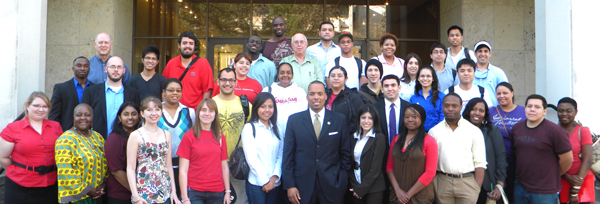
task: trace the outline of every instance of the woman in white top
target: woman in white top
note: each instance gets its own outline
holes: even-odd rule
[[[280,182],[283,148],[283,140],[278,130],[277,121],[277,108],[274,103],[275,99],[270,93],[261,92],[254,100],[251,115],[249,122],[245,124],[241,134],[244,152],[248,164],[250,168],[250,172],[245,186],[249,204],[276,204],[277,198],[280,188],[281,180]]]
[[[404,72],[403,77],[402,75],[401,80],[400,87],[401,85],[400,94],[400,98],[408,102],[414,93],[415,86],[416,84],[417,72],[422,63],[421,59],[418,55],[414,53],[410,53],[405,57]]]
[[[352,147],[353,145],[353,173],[350,174],[349,183],[350,193],[353,197],[345,200],[352,200],[353,204],[381,203],[384,199],[383,193],[386,188],[384,175],[381,169],[384,159],[386,145],[386,138],[381,132],[381,128],[379,124],[379,117],[375,107],[370,104],[365,104],[359,108],[357,117],[358,125],[356,133],[353,134]]]
[[[275,99],[275,103],[279,112],[277,116],[277,125],[281,136],[284,136],[286,128],[288,117],[293,114],[308,109],[308,102],[306,98],[306,92],[292,81],[293,77],[293,71],[290,64],[283,62],[277,68],[277,77],[272,85],[264,88],[263,92],[271,93]]]

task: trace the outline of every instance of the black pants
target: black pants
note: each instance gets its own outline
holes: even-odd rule
[[[315,186],[311,197],[308,203],[313,204],[334,204],[331,202],[327,201],[327,200],[324,193],[319,181],[318,176],[316,176],[315,179]],[[343,201],[339,202],[338,201],[334,201],[334,202],[339,203],[344,203]]]
[[[351,201],[354,204],[375,204],[382,203],[383,201],[384,191],[380,191],[380,192],[371,193],[367,193],[366,195],[361,198],[363,199],[357,199],[356,197],[352,196]],[[389,198],[386,199],[389,200]]]
[[[24,187],[19,185],[10,179],[9,177],[5,177],[5,185],[4,204],[27,204],[54,203],[58,203],[58,188],[56,183],[53,185],[46,187]]]
[[[171,179],[174,179],[176,187],[176,191],[178,198],[181,198],[181,194],[179,182],[179,168],[173,168],[173,172],[174,178]],[[179,158],[177,157],[172,159],[172,166],[179,166]]]
[[[130,204],[132,203],[130,199],[126,200],[124,200],[113,198],[107,197],[108,204]]]

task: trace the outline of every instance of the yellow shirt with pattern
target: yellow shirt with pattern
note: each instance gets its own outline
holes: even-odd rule
[[[57,171],[59,194],[58,198],[60,203],[65,203],[82,200],[90,197],[86,194],[93,188],[97,188],[108,179],[108,171],[104,148],[104,138],[98,133],[92,130],[92,136],[88,137],[83,136],[71,130],[67,130],[57,139],[55,147],[55,158],[57,167]]]
[[[240,99],[237,95],[234,100],[229,100],[229,101],[220,99],[218,95],[212,98],[216,102],[218,109],[218,116],[222,132],[226,139],[228,156],[230,156],[235,148],[237,143],[240,138],[241,132],[245,124],[244,121],[244,114]],[[246,120],[247,122],[250,118],[252,106],[249,102],[248,116]],[[239,146],[242,146],[241,141]]]

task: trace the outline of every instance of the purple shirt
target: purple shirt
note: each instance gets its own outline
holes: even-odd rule
[[[499,128],[504,141],[508,163],[515,163],[515,155],[514,151],[511,147],[510,139],[508,133],[511,132],[513,126],[518,122],[522,120],[526,120],[525,112],[525,108],[521,106],[517,105],[517,106],[513,111],[509,112],[505,112],[499,107],[494,107],[490,108],[489,112],[490,120],[494,126],[500,127]],[[499,116],[498,111],[501,111]],[[503,121],[500,119],[503,118]]]

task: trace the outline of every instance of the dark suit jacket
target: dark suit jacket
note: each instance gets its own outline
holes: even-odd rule
[[[60,83],[54,85],[53,94],[51,100],[52,107],[49,114],[48,119],[56,121],[60,123],[63,131],[65,131],[73,127],[74,116],[74,108],[79,104],[79,100],[76,88],[74,84],[74,77],[66,82]],[[90,86],[86,88],[86,89],[95,84],[89,82]]]
[[[353,170],[350,174],[350,186],[359,197],[364,197],[366,194],[384,191],[386,188],[385,178],[387,178],[381,170],[380,166],[388,162],[383,160],[385,154],[386,154],[385,150],[386,142],[385,135],[379,133],[373,138],[369,137],[360,157],[361,180],[361,184],[359,184]],[[358,139],[353,139],[351,146],[352,150],[357,145]]]
[[[92,107],[93,111],[93,119],[92,126],[94,130],[102,135],[105,139],[108,135],[107,124],[107,113],[105,89],[105,83],[103,83],[88,87],[85,91],[83,95],[82,102],[88,104]],[[123,85],[124,91],[124,102],[128,101],[132,102],[136,104],[140,104],[140,100],[138,92],[135,88],[130,87],[126,85]]]
[[[351,168],[352,154],[350,145],[352,137],[348,134],[346,118],[343,114],[333,112],[324,109],[325,111],[322,127],[318,141],[315,134],[309,110],[297,113],[290,116],[288,122],[284,142],[284,146],[282,172],[282,176],[284,188],[288,189],[293,187],[297,188],[302,198],[300,202],[304,204],[308,202],[313,194],[316,178],[318,178],[324,194],[329,202],[335,203],[339,203],[343,202],[343,197],[347,190],[348,174]]]
[[[388,118],[386,115],[385,99],[380,101],[374,104],[376,108],[380,117],[380,126],[383,133],[386,137],[386,144],[388,144],[388,148],[390,142],[389,138],[388,127],[387,122]],[[397,126],[398,130],[397,129],[397,134],[400,134],[403,129],[404,131],[405,127],[405,126],[403,122],[403,118],[406,107],[411,104],[410,103],[400,98],[399,97],[400,103],[400,111],[399,121]]]

